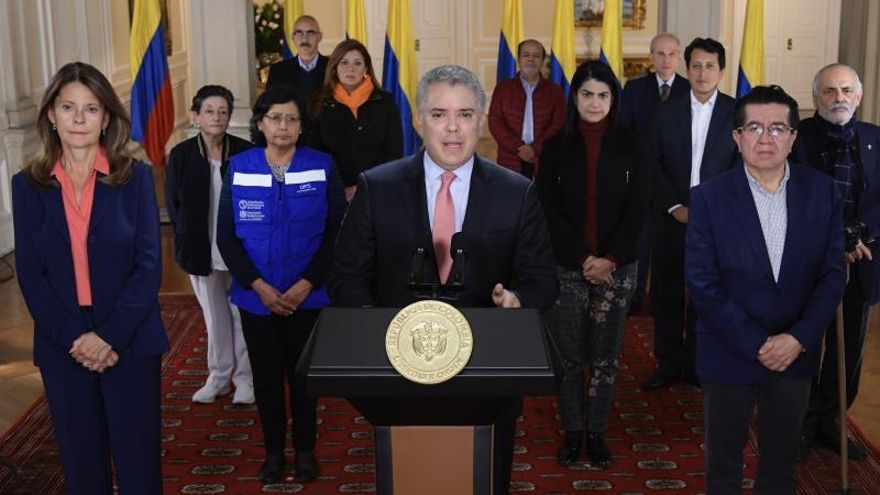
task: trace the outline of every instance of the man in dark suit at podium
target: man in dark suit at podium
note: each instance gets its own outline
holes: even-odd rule
[[[485,93],[475,74],[459,66],[440,66],[425,74],[418,85],[416,101],[424,149],[416,154],[363,172],[358,179],[358,188],[340,232],[328,286],[333,305],[349,307],[402,307],[418,300],[407,288],[412,254],[418,247],[434,253],[437,263],[425,270],[426,282],[445,283],[451,270],[450,244],[453,233],[460,232],[468,252],[462,280],[465,287],[454,305],[461,307],[485,307],[550,309],[558,294],[557,279],[545,219],[533,183],[526,178],[474,155],[485,111]],[[515,421],[522,409],[521,397],[511,399],[495,423],[494,494],[507,494],[509,488]]]

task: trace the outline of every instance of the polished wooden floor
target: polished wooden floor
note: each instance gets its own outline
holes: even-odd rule
[[[14,278],[0,284],[0,356],[0,432],[6,431],[43,391],[39,373],[32,363],[32,324],[28,311],[20,294],[16,280]],[[865,347],[864,363],[859,397],[849,414],[876,446],[880,446],[880,319],[880,311],[876,311],[872,317]],[[163,275],[162,293],[192,293],[188,276],[177,267],[173,260],[170,228],[163,225]],[[7,265],[0,263],[0,280],[10,273]],[[7,256],[4,261],[12,264],[12,256]]]

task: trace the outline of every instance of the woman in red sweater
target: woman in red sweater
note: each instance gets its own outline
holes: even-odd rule
[[[598,61],[589,61],[578,67],[573,78],[567,105],[566,125],[560,133],[545,144],[540,160],[542,170],[537,179],[537,188],[548,220],[560,283],[560,295],[547,320],[563,356],[564,375],[559,392],[560,411],[565,433],[564,443],[558,453],[559,462],[569,466],[578,460],[586,429],[587,450],[594,466],[605,467],[610,464],[611,455],[603,436],[608,424],[628,308],[635,286],[638,238],[644,221],[648,202],[645,159],[637,136],[616,122],[620,84],[608,66]],[[586,409],[584,374],[587,361],[590,367]]]

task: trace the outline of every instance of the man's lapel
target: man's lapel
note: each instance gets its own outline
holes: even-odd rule
[[[802,264],[797,263],[797,259],[804,250],[804,244],[809,243],[816,233],[809,230],[810,222],[808,218],[804,218],[804,212],[808,211],[807,207],[810,200],[804,192],[805,188],[800,183],[801,176],[796,173],[795,166],[790,166],[790,174],[786,189],[787,224],[785,242],[778,280],[780,286],[792,275],[791,271]]]
[[[409,222],[414,232],[430,234],[431,230],[427,209],[424,167],[424,150],[414,155],[409,164],[406,178],[404,179],[403,198],[402,204],[407,221]]]
[[[748,184],[745,170],[741,169],[737,175],[732,189],[733,199],[730,206],[736,213],[741,225],[741,231],[745,236],[761,269],[771,282],[775,283],[767,249],[756,206]]]
[[[859,145],[859,151],[867,185],[872,186],[878,179],[878,173],[880,173],[880,143],[878,140],[878,133],[867,132],[867,128],[862,126],[856,122],[856,127]]]
[[[480,232],[484,230],[489,207],[489,193],[487,189],[489,181],[486,167],[491,166],[475,154],[469,194],[462,231],[469,233]]]

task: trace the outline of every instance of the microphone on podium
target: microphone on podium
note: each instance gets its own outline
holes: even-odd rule
[[[450,245],[450,253],[453,261],[449,276],[446,285],[450,287],[463,287],[465,268],[468,251],[468,246],[467,239],[462,232],[456,232],[452,237]]]

